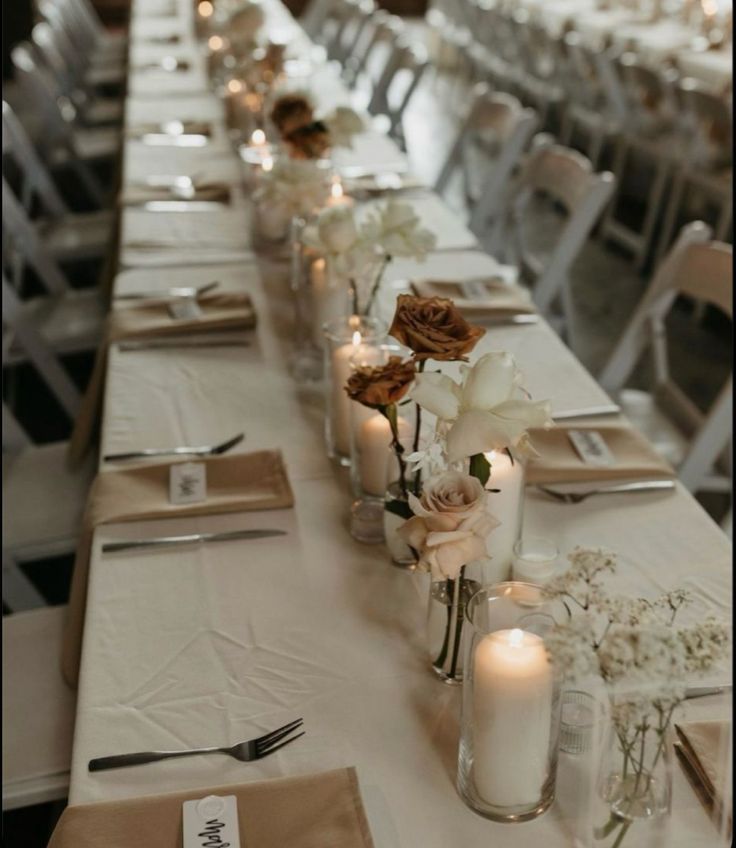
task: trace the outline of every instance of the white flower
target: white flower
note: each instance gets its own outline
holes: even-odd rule
[[[472,367],[460,366],[464,381],[459,384],[447,376],[437,372],[426,372],[418,375],[410,397],[422,407],[446,422],[452,422],[447,435],[447,447],[448,459],[451,463],[476,454],[513,447],[525,448],[528,427],[551,427],[550,406],[548,401],[532,402],[520,386],[521,375],[512,356],[504,352],[493,352],[482,356]]]
[[[332,146],[351,148],[353,136],[364,132],[366,128],[366,124],[364,120],[359,114],[349,107],[339,105],[335,110],[322,119],[328,129]]]
[[[415,474],[419,471],[423,472],[426,476],[432,476],[441,472],[446,466],[446,460],[442,443],[439,441],[435,441],[425,448],[408,454],[405,458],[407,465],[407,469],[410,474]]]
[[[436,237],[431,231],[419,226],[420,220],[410,204],[391,200],[366,220],[363,226],[363,238],[376,244],[387,257],[413,257],[422,260],[427,252],[433,249],[436,243]]]
[[[409,493],[409,504],[415,516],[405,522],[399,530],[401,536],[420,553],[419,567],[431,572],[435,579],[455,579],[463,566],[477,559],[487,556],[486,540],[489,533],[499,522],[487,512],[486,493],[478,479],[465,474],[450,471],[426,480],[420,499]]]
[[[329,184],[326,173],[311,160],[297,160],[286,157],[277,157],[272,170],[261,172],[259,186],[254,193],[254,200],[258,203],[269,203],[283,208],[285,213],[291,217],[298,215],[308,215],[316,208],[322,207],[329,193]]]

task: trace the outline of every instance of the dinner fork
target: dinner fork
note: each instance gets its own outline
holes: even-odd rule
[[[631,492],[639,492],[659,490],[671,490],[676,486],[672,480],[651,480],[621,484],[579,492],[563,492],[540,485],[535,486],[538,490],[559,501],[570,504],[577,504],[594,495],[613,494]]]
[[[237,743],[231,747],[217,747],[172,751],[147,751],[95,758],[90,760],[88,766],[89,771],[98,771],[127,766],[143,764],[171,758],[176,758],[199,754],[222,753],[244,762],[257,760],[267,756],[304,735],[303,731],[289,738],[285,738],[293,731],[302,726],[304,719],[300,718],[271,732],[251,740]]]
[[[223,454],[241,442],[244,438],[244,434],[242,433],[224,442],[213,446],[184,446],[172,448],[148,448],[130,452],[107,454],[102,458],[106,461],[117,461],[147,457],[175,455],[181,455],[202,456]]]

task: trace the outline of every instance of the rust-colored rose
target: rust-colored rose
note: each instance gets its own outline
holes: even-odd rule
[[[321,121],[313,121],[290,132],[283,137],[288,147],[290,156],[299,159],[318,159],[325,155],[330,147],[330,136],[327,126]]]
[[[373,408],[384,407],[398,402],[405,396],[415,376],[415,365],[412,360],[404,361],[398,356],[391,356],[386,364],[379,366],[366,366],[358,368],[349,378],[345,390],[350,398],[366,406]]]
[[[485,332],[484,328],[469,324],[462,316],[451,299],[436,297],[427,298],[407,295],[398,295],[395,313],[389,334],[412,350],[417,360],[433,359],[438,360],[467,360],[467,355]]]
[[[305,125],[312,123],[314,119],[312,103],[302,94],[287,94],[279,97],[275,102],[270,114],[270,118],[282,137]]]

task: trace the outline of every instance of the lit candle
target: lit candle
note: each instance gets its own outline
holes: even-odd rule
[[[327,322],[344,316],[348,314],[349,293],[345,285],[341,285],[330,278],[325,258],[318,258],[312,263],[310,271],[311,291],[311,310],[312,340],[317,347],[322,348],[324,344],[323,325]]]
[[[542,798],[544,785],[548,777],[549,750],[552,717],[553,677],[542,638],[531,633],[515,628],[497,631],[486,636],[479,642],[474,655],[473,715],[474,723],[474,783],[478,793],[486,803],[501,807],[531,807]]]
[[[225,110],[227,126],[231,129],[237,129],[239,124],[239,100],[244,86],[241,80],[235,79],[230,79],[225,88],[226,95],[225,98]]]
[[[379,413],[375,413],[360,423],[355,437],[358,451],[361,486],[366,494],[383,497],[390,482],[397,478],[399,469],[393,470],[397,463],[391,447],[392,439],[391,427],[387,419]],[[398,416],[397,423],[399,439],[402,444],[411,442],[412,428],[406,419]]]
[[[264,131],[260,128],[253,131],[250,141],[251,145],[258,148],[262,148],[266,146],[266,136]]]
[[[332,400],[331,408],[332,418],[332,427],[334,446],[338,453],[348,457],[350,449],[350,401],[344,389],[352,370],[351,360],[358,350],[362,339],[361,333],[356,329],[352,336],[352,342],[341,346],[335,349],[331,356]],[[357,316],[352,317],[359,323]]]
[[[553,543],[544,539],[525,538],[518,541],[514,548],[513,566],[512,571],[513,580],[526,582],[538,585],[543,585],[556,576],[558,551]]]
[[[344,206],[349,206],[353,204],[353,199],[346,195],[339,176],[335,175],[332,179],[332,183],[329,197],[326,203],[327,207]]]
[[[520,534],[524,491],[524,468],[518,460],[512,461],[505,451],[499,452],[493,451],[485,455],[491,466],[491,473],[485,489],[499,489],[499,492],[490,492],[487,499],[488,509],[492,516],[500,522],[490,533],[487,539],[488,555],[491,559],[492,578],[494,582],[510,579],[514,546]]]
[[[210,24],[210,20],[214,12],[213,4],[207,0],[204,0],[197,5],[197,16],[195,26],[198,35],[202,36],[206,34]]]

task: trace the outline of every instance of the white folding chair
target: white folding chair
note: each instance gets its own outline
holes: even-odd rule
[[[2,773],[2,810],[10,810],[65,799],[68,793],[76,701],[76,695],[63,680],[59,659],[67,610],[67,606],[55,606],[2,616],[3,648],[2,726],[3,736]]]
[[[345,0],[343,15],[340,25],[332,42],[331,50],[328,46],[328,56],[339,63],[343,69],[346,62],[356,48],[371,17],[377,8],[372,0]]]
[[[502,209],[494,220],[487,221],[487,239],[479,232],[481,240],[488,243],[489,252],[502,261],[519,265],[522,277],[531,284],[533,301],[561,334],[572,333],[572,307],[569,278],[571,267],[599,218],[614,189],[615,177],[609,172],[595,172],[588,159],[576,151],[554,144],[550,136],[541,134],[534,138],[531,152]],[[560,312],[553,311],[559,301]],[[570,338],[571,346],[575,348],[574,340]]]
[[[86,0],[56,0],[59,6],[70,30],[79,44],[85,46],[91,63],[116,63],[124,59],[127,52],[128,42],[127,34],[110,32],[101,21],[92,4]]]
[[[316,40],[319,32],[330,14],[340,0],[309,0],[299,18],[299,22],[306,33],[312,40]]]
[[[41,237],[28,219],[14,194],[3,179],[2,207],[3,215],[3,236],[6,243],[4,262],[12,261],[16,251],[23,261],[13,263],[13,290],[20,297],[22,278],[26,265],[32,267],[48,294],[21,301],[19,308],[27,322],[33,325],[44,342],[57,354],[64,354],[95,350],[102,337],[105,314],[104,300],[97,288],[71,289],[60,268],[45,248]],[[4,349],[4,363],[10,364],[24,360],[23,351],[14,344],[8,344]]]
[[[602,386],[620,401],[622,408],[632,422],[647,435],[654,446],[677,470],[680,480],[691,491],[731,492],[730,449],[732,419],[732,375],[728,378],[708,412],[703,413],[672,378],[670,373],[665,321],[678,295],[705,302],[732,319],[732,246],[711,240],[711,229],[701,221],[685,226],[673,247],[657,270],[646,293],[598,378]],[[645,352],[651,353],[654,369],[654,378],[650,393],[625,387]]]
[[[353,62],[348,61],[350,85],[354,88],[358,99],[364,96],[365,102],[358,105],[367,107],[373,93],[393,56],[398,40],[405,30],[403,22],[398,16],[392,15],[379,8],[371,17],[369,34],[364,51],[357,56]]]
[[[114,217],[112,211],[105,210],[86,213],[72,213],[60,195],[49,173],[34,149],[22,126],[8,104],[3,100],[3,175],[6,176],[6,161],[13,160],[20,180],[18,197],[28,216],[32,214],[34,200],[40,201],[41,215],[32,221],[43,239],[45,248],[57,262],[104,257],[110,246]]]
[[[464,199],[470,213],[470,229],[477,233],[485,231],[487,221],[497,215],[507,191],[509,182],[538,124],[536,113],[532,109],[524,108],[518,100],[509,94],[491,92],[488,84],[478,83],[473,90],[474,100],[467,117],[461,126],[435,184],[435,191],[442,193],[457,170],[461,171]],[[480,169],[472,167],[480,163]]]
[[[397,42],[394,50],[377,82],[368,105],[368,110],[375,115],[386,115],[389,120],[389,134],[404,147],[404,137],[402,121],[403,114],[427,67],[426,52],[422,45],[412,43],[401,37]]]

